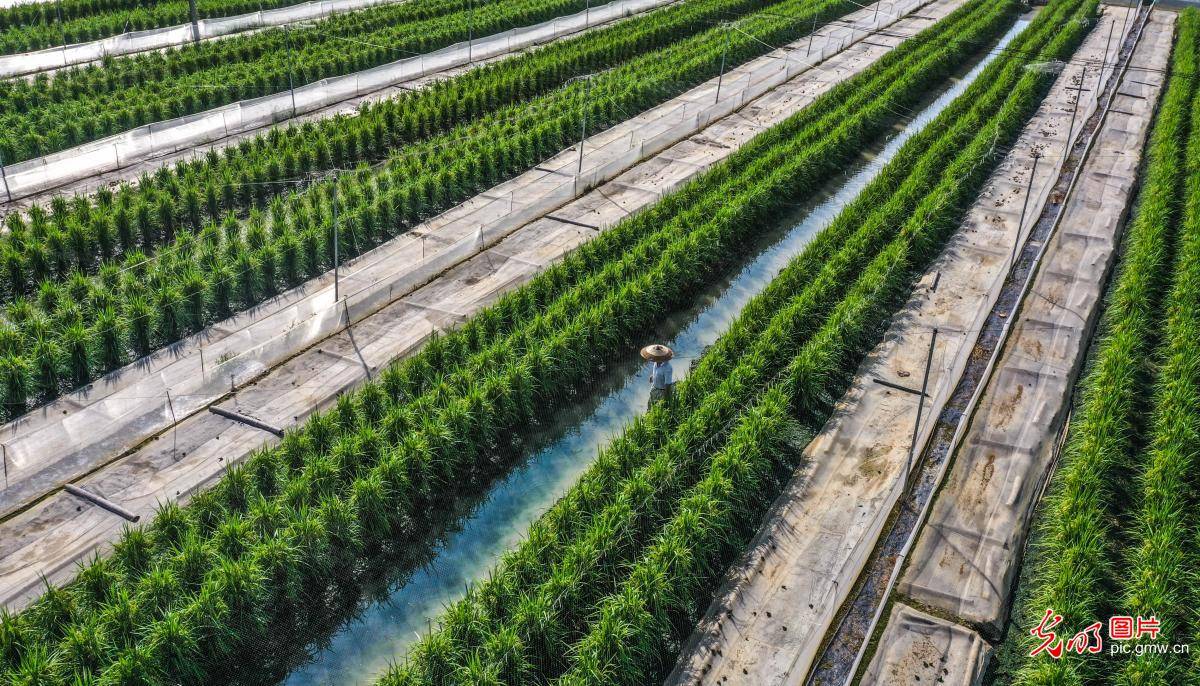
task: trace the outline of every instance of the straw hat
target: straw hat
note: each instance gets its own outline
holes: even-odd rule
[[[640,354],[643,359],[653,362],[663,362],[669,360],[673,357],[673,351],[665,345],[659,344],[652,344],[641,349]]]

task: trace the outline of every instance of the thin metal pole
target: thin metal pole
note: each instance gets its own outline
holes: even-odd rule
[[[1066,151],[1069,152],[1072,146],[1072,141],[1078,108],[1082,95],[1086,81],[1086,63],[1081,70],[1080,83],[1077,89],[1076,99],[1074,103],[1070,125],[1066,143]],[[1064,152],[1064,160],[1066,154]]]
[[[65,32],[65,26],[63,22],[62,12],[61,10],[62,0],[57,0],[56,5],[56,12],[58,23],[60,27],[61,44],[65,47],[67,43]]]
[[[810,56],[816,29],[816,23],[817,21],[815,13],[812,20],[812,28],[810,32],[808,44],[806,50],[806,59]]]
[[[1129,20],[1135,13],[1134,6],[1132,3],[1129,7],[1125,17],[1122,22],[1122,31],[1121,36],[1123,40],[1126,35],[1126,28]],[[1119,55],[1119,49],[1118,51],[1118,57]]]
[[[878,19],[879,9],[883,1],[881,0],[875,4],[875,10],[872,23],[874,27],[877,23]]]
[[[587,0],[585,4],[585,28],[590,27],[590,0]]]
[[[473,24],[474,4],[474,0],[470,0],[469,5],[468,30],[469,56],[468,54],[469,63],[473,63]]]
[[[3,467],[5,482],[5,489],[7,490],[9,486],[9,481],[7,465],[7,446],[3,444],[0,444],[0,450],[2,450],[2,457]]]
[[[335,176],[334,182],[331,188],[333,219],[333,263],[335,303],[339,298],[339,235],[337,204],[337,180]]]
[[[904,479],[904,487],[907,491],[911,471],[914,460],[923,408],[923,403],[926,395],[933,354],[936,344],[938,330],[935,326],[932,331],[921,389],[921,393],[918,397],[918,406],[909,453],[907,458]]]
[[[0,177],[3,181],[6,197],[6,202],[11,202],[12,198],[11,193],[7,179],[5,165],[2,150],[0,150]]]
[[[725,69],[727,53],[730,41],[730,25],[726,22],[726,38],[721,58],[720,73],[714,103],[720,102],[719,101],[720,94],[723,82],[723,77]]]
[[[1110,25],[1110,31],[1106,43],[1106,47],[1101,68],[1101,75],[1103,74],[1104,66],[1108,64],[1108,55],[1115,26],[1115,17],[1113,21]]]
[[[177,448],[177,419],[173,407],[173,402],[168,388],[166,391],[166,396],[170,413],[172,418],[173,440],[173,447],[172,454],[173,460],[177,460],[176,454]]]
[[[1012,250],[1012,264],[1015,264],[1017,249],[1021,242],[1022,229],[1030,198],[1033,181],[1040,156],[1036,152],[1033,156],[1033,164],[1021,213]]]
[[[193,36],[195,44],[200,42],[200,33],[198,23],[198,14],[196,6],[196,0],[189,0],[189,5],[191,21],[193,29]]]
[[[289,25],[284,25],[286,43],[288,54],[288,70],[289,88],[291,97],[292,111],[292,119],[296,116],[297,109],[296,106],[294,80],[293,71],[295,63]]]
[[[577,179],[581,176],[583,163],[584,150],[587,128],[587,113],[588,115],[587,105],[590,99],[592,84],[591,76],[589,76],[583,107],[581,133],[577,171],[576,175]]]

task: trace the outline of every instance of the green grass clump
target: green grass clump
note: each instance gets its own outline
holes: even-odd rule
[[[1135,519],[1130,529],[1133,546],[1123,578],[1123,615],[1158,617],[1163,629],[1155,641],[1168,644],[1189,643],[1200,634],[1200,579],[1197,575],[1200,568],[1200,479],[1195,475],[1200,467],[1200,98],[1194,96],[1190,107],[1191,127],[1183,171],[1186,176],[1184,203],[1179,225],[1178,253],[1165,302],[1161,344],[1157,354],[1159,367],[1153,394],[1144,470],[1137,480]],[[1155,683],[1200,684],[1194,656],[1146,653],[1133,658],[1113,681],[1132,686]],[[1180,48],[1194,54],[1200,21],[1200,13],[1192,9],[1181,17]],[[1188,73],[1195,82],[1195,58]]]

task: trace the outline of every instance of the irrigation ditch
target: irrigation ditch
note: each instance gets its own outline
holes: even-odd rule
[[[316,686],[346,679],[365,681],[377,676],[432,624],[445,606],[461,597],[464,586],[481,579],[505,551],[517,543],[528,526],[576,481],[600,449],[645,410],[651,394],[644,364],[635,358],[611,365],[576,402],[555,411],[552,421],[535,432],[526,458],[489,488],[476,508],[451,528],[422,568],[394,583],[386,595],[370,600],[327,644],[315,646],[313,661],[297,669],[284,681],[291,686]],[[694,360],[726,330],[747,302],[766,287],[787,263],[877,175],[903,145],[963,91],[994,56],[995,51],[964,66],[940,92],[935,92],[884,141],[876,141],[854,165],[760,235],[730,269],[733,276],[716,281],[695,295],[693,306],[671,313],[646,339],[664,342],[678,354],[671,364],[675,380],[686,379]],[[1025,24],[1019,21],[998,43],[999,51]]]

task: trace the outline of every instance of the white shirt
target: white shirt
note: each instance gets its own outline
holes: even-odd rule
[[[651,373],[651,388],[658,390],[664,390],[670,387],[672,382],[672,372],[671,365],[666,362],[654,362]]]

